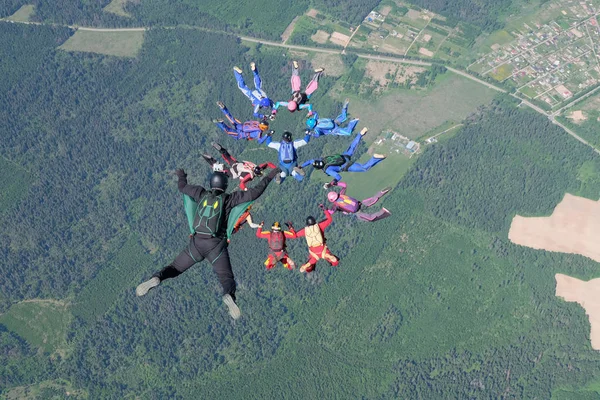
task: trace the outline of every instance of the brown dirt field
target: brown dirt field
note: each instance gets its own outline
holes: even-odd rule
[[[311,64],[316,67],[321,67],[325,68],[325,72],[327,76],[339,77],[344,73],[346,69],[340,56],[333,54],[317,53],[311,61]]]
[[[299,18],[299,16],[296,16],[291,22],[282,34],[281,37],[282,42],[285,43],[289,38],[293,32],[294,28],[296,23]]]
[[[331,36],[330,41],[335,44],[341,45],[342,46],[346,46],[347,43],[350,38],[349,36],[343,34],[338,32],[334,32]]]
[[[419,51],[419,53],[429,57],[433,57],[434,53],[429,50],[424,48],[420,48]]]
[[[566,117],[573,120],[573,122],[577,124],[587,119],[587,116],[585,116],[582,110],[578,110],[574,111],[569,115]]]
[[[411,66],[406,67],[401,67],[396,75],[395,80],[397,83],[401,84],[405,82],[410,79],[414,83],[417,78],[416,74],[424,72],[426,69],[421,67]]]
[[[600,202],[595,201],[566,194],[562,202],[558,204],[553,213],[550,217],[525,218],[517,215],[512,222],[508,236],[513,243],[537,249],[574,254],[579,254],[590,258],[595,261],[600,262],[600,213]]]
[[[327,32],[320,30],[318,30],[315,34],[311,36],[311,38],[314,42],[322,44],[326,43],[329,38],[329,34]]]
[[[380,14],[385,17],[389,14],[392,9],[392,7],[390,6],[385,6],[381,8]]]
[[[366,75],[370,77],[374,82],[378,82],[379,86],[387,86],[389,82],[389,79],[385,77],[387,73],[395,74],[398,69],[398,65],[394,63],[369,60],[366,66]]]
[[[568,302],[576,302],[584,308],[589,318],[591,327],[590,337],[592,349],[600,350],[600,278],[594,279],[586,282],[563,274],[555,274],[556,284],[556,296],[561,297]]]
[[[381,47],[381,49],[383,52],[399,54],[404,55],[406,49],[404,48],[401,49],[399,48],[386,43],[384,43]]]
[[[314,18],[319,14],[318,10],[314,9],[310,9],[310,10],[306,12],[306,15],[310,17]]]

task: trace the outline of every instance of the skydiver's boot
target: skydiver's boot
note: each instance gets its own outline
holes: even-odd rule
[[[211,166],[217,163],[217,160],[213,157],[210,155],[206,154],[202,154],[202,156]]]
[[[377,159],[385,159],[386,157],[386,155],[378,154],[374,154],[373,157]]]
[[[364,127],[360,132],[361,136],[363,136],[368,132],[368,128],[366,127]]]
[[[222,119],[213,119],[212,122],[218,124],[222,123],[225,121]]]
[[[240,74],[242,74],[243,71],[237,66],[235,66],[234,68],[234,72],[235,71]]]
[[[293,65],[294,69],[298,69],[299,66],[297,61],[293,61]]]
[[[214,148],[221,153],[226,152],[226,149],[219,144],[220,143],[212,142],[211,144],[213,148]]]
[[[250,65],[251,70],[254,71],[256,70],[256,66],[255,62],[251,62]]]
[[[314,70],[315,73],[319,73],[324,71],[324,68],[318,68]]]
[[[226,108],[225,104],[221,101],[217,101],[217,103],[218,107],[222,110]]]
[[[293,168],[293,171],[297,173],[298,175],[305,176],[305,171],[301,168],[296,166],[296,167]]]
[[[223,301],[228,308],[228,311],[231,317],[235,320],[239,319],[241,315],[241,312],[235,301],[231,295],[227,294],[223,296]]]
[[[137,286],[136,291],[136,295],[139,297],[143,296],[147,294],[149,290],[159,285],[161,281],[158,277],[153,277],[147,281],[144,282]]]
[[[282,176],[283,172],[278,174],[275,177],[275,181],[277,184],[281,184],[282,180]]]

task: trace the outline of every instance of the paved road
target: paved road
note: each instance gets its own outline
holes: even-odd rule
[[[518,99],[524,104],[539,113],[549,118],[555,124],[561,127],[569,134],[581,142],[593,148],[600,155],[600,151],[572,131],[554,118],[559,112],[573,104],[591,95],[600,88],[600,86],[584,96],[558,110],[554,113],[550,114],[538,106],[512,93],[510,95]],[[305,51],[332,54],[342,54],[344,50],[322,48],[287,44],[245,36],[237,36],[242,40],[255,43],[259,43],[264,45]],[[424,66],[431,66],[433,63],[417,60],[406,59],[401,57],[381,56],[357,52],[354,52],[358,57],[368,59]],[[122,32],[145,31],[151,28],[146,27],[130,28],[94,28],[62,25],[66,27],[77,30],[103,32]],[[478,78],[466,72],[447,66],[447,70],[483,85],[493,90],[503,93],[507,93],[506,90]],[[51,25],[58,26],[55,24],[49,24],[34,22],[25,22],[4,20],[0,20],[0,22],[5,22],[29,24],[34,25]],[[197,29],[205,31],[211,31],[203,28],[190,27],[189,29]]]

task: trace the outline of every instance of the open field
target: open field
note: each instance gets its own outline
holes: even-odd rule
[[[23,169],[11,162],[1,157],[0,158],[0,188],[2,188],[0,192],[0,215],[8,209],[18,203],[18,201],[26,195],[33,177]]]
[[[359,97],[352,93],[342,93],[342,96],[351,98],[350,109],[353,115],[361,118],[361,126],[369,127],[372,140],[376,138],[379,133],[386,129],[392,130],[410,138],[416,138],[447,121],[461,121],[479,106],[490,102],[494,96],[495,92],[463,77],[453,75],[443,77],[430,89],[421,91],[407,90],[389,90],[382,95],[374,99]]]
[[[581,305],[585,310],[589,318],[591,327],[590,339],[592,348],[596,350],[600,350],[600,278],[594,279],[587,282],[562,274],[555,274],[556,284],[556,296],[561,297],[568,302],[575,302]]]
[[[80,52],[88,52],[121,57],[135,57],[138,53],[142,46],[144,41],[144,32],[139,31],[119,32],[105,32],[85,31],[79,30],[59,48],[65,51]]]
[[[43,300],[28,300],[12,305],[8,311],[0,316],[0,323],[4,325],[11,331],[22,337],[33,346],[41,347],[46,353],[60,353],[64,356],[66,349],[66,333],[72,318],[71,314],[66,303],[54,300]]]
[[[50,381],[44,381],[37,384],[26,386],[21,386],[12,388],[5,393],[3,398],[7,400],[36,400],[42,398],[54,399],[59,398],[66,398],[74,400],[85,399],[89,398],[88,394],[82,390],[74,389],[70,382],[63,380],[54,380]]]
[[[34,13],[35,9],[34,5],[24,5],[12,15],[5,19],[17,22],[29,22],[31,17]]]
[[[108,5],[104,7],[103,11],[124,17],[131,17],[131,15],[127,12],[126,12],[124,8],[127,3],[132,0],[112,0]]]
[[[574,254],[579,254],[600,262],[600,213],[600,202],[566,194],[563,200],[555,209],[550,217],[525,218],[518,215],[513,219],[509,233],[509,239],[514,243],[536,249]]]

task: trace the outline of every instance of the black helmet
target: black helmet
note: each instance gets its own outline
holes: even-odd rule
[[[255,176],[260,176],[262,175],[262,171],[263,171],[261,167],[260,166],[256,166],[253,168],[253,172]]]
[[[312,165],[313,165],[314,168],[319,169],[323,169],[325,165],[324,161],[320,159],[316,159],[318,160],[314,160]]]
[[[306,225],[308,226],[315,225],[317,223],[316,219],[312,216],[308,216],[306,219]]]
[[[224,191],[227,189],[228,183],[228,178],[226,174],[220,172],[216,172],[211,175],[210,181],[210,185],[211,189]]]
[[[292,133],[288,131],[285,131],[282,137],[285,142],[291,142],[292,140]]]

